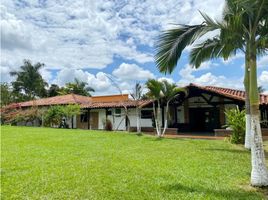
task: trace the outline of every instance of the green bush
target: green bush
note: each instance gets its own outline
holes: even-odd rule
[[[239,144],[243,144],[245,140],[245,110],[240,111],[237,107],[236,109],[231,109],[226,111],[225,113],[227,117],[227,123],[226,127],[228,127],[232,129],[232,134],[230,138],[230,142],[232,143]]]
[[[59,126],[60,128],[63,117],[64,118],[68,119],[70,118],[74,115],[80,114],[80,107],[81,106],[73,104],[75,105],[54,106],[51,106],[45,113],[44,122],[45,126],[53,126],[51,125]],[[68,127],[64,125],[63,125],[63,127]]]

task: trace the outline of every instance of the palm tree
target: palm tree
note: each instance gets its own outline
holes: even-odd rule
[[[87,83],[82,81],[80,81],[76,78],[75,78],[73,83],[67,83],[65,87],[58,93],[63,94],[69,94],[71,93],[81,95],[87,96],[91,96],[90,92],[95,92],[95,90],[91,87],[87,86]]]
[[[244,27],[240,24],[238,27],[239,22],[243,22],[244,21],[247,25],[247,15],[245,15],[244,8],[240,6],[240,7],[233,1],[227,1],[226,7],[223,14],[223,21],[220,35],[212,39],[208,39],[204,42],[194,47],[190,54],[190,63],[196,67],[199,67],[201,63],[209,59],[221,57],[227,60],[229,56],[236,53],[237,49],[245,53],[245,73],[244,77],[245,97],[246,123],[246,127],[245,148],[251,149],[251,123],[249,91],[249,74],[250,70],[249,61],[249,55],[248,38],[247,31],[243,33],[242,28]],[[262,37],[261,42],[257,42],[257,52],[259,56],[263,55],[267,49],[268,42],[267,37]],[[258,28],[258,33],[262,34],[265,29],[261,24]]]
[[[140,99],[141,101],[142,95],[142,87],[140,83],[136,83],[132,93],[130,94],[132,97],[136,102],[136,109],[137,125],[137,133],[140,133],[141,132],[140,121],[140,109],[138,103]]]
[[[60,91],[60,87],[59,86],[55,84],[51,84],[48,90],[47,91],[47,96],[50,97],[57,96],[58,95]]]
[[[218,37],[208,40],[196,47],[196,51],[193,50],[191,54],[191,62],[198,65],[204,60],[220,56],[227,58],[232,54],[235,54],[236,50],[244,46],[246,63],[244,84],[248,95],[249,101],[251,118],[252,146],[252,163],[251,184],[254,186],[261,186],[268,185],[268,172],[266,167],[260,127],[259,110],[259,94],[257,88],[256,57],[257,53],[262,53],[265,51],[259,51],[258,46],[264,46],[267,50],[268,10],[268,2],[264,0],[244,0],[236,1],[228,0],[226,3],[226,8],[224,12],[224,21],[221,23],[213,20],[206,15],[201,13],[204,19],[202,24],[193,26],[183,25],[178,28],[171,29],[165,32],[161,35],[157,47],[156,62],[160,72],[171,73],[175,68],[183,50],[186,46],[191,45],[199,38],[210,31],[219,29],[221,33]],[[206,49],[206,51],[200,51],[200,47]]]
[[[161,82],[158,81],[153,79],[149,79],[146,83],[146,87],[147,87],[149,91],[147,95],[154,100],[153,103],[153,110],[155,123],[157,135],[158,137],[162,137],[161,122],[161,98],[165,96],[164,95],[162,91],[162,86]],[[157,111],[156,113],[155,106],[155,101],[157,101]]]
[[[181,92],[185,93],[187,91],[183,88],[178,88],[174,83],[172,84],[165,80],[163,80],[162,83],[162,91],[166,104],[166,117],[164,125],[164,130],[163,128],[162,136],[164,135],[168,125],[168,121],[170,117],[169,112],[169,105],[170,103],[173,99],[181,94]]]
[[[12,76],[16,76],[16,80],[12,83],[14,93],[23,94],[25,95],[27,99],[33,99],[37,96],[38,97],[44,97],[46,96],[46,92],[45,88],[47,84],[42,77],[39,71],[43,66],[44,68],[44,64],[39,63],[39,62],[33,65],[32,64],[30,60],[23,60],[24,64],[20,67],[20,71],[14,71],[10,72],[11,77]]]

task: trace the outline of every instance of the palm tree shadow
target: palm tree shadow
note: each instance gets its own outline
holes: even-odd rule
[[[262,197],[259,193],[252,191],[244,191],[241,189],[236,189],[238,190],[232,189],[225,190],[223,189],[219,190],[211,188],[206,188],[201,185],[189,186],[178,183],[179,184],[168,185],[163,189],[167,191],[168,192],[175,191],[189,193],[198,193],[203,194],[207,197],[208,196],[213,196],[218,199],[219,198],[224,198],[229,200],[250,199],[262,199]]]

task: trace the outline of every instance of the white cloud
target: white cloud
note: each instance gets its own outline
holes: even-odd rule
[[[135,64],[131,64],[123,63],[111,73],[113,74],[113,75],[123,80],[145,80],[147,79],[154,78],[154,74],[148,70],[144,70],[144,69]]]
[[[22,49],[28,49],[32,48],[31,38],[29,32],[28,27],[24,24],[22,20],[18,20],[13,14],[7,12],[7,8],[1,5],[0,8],[1,19],[0,23],[1,29],[1,48],[6,49],[12,50],[17,48]]]
[[[257,62],[258,67],[263,68],[264,68],[268,69],[268,55],[261,57]]]
[[[214,63],[207,62],[202,66],[198,69],[193,69],[190,65],[186,64],[184,68],[179,71],[179,73],[181,77],[177,84],[181,86],[184,86],[190,84],[188,83],[193,83],[202,85],[207,86],[209,85],[214,86],[227,87],[232,88],[243,89],[243,79],[241,78],[232,78],[221,75],[219,76],[214,75],[210,72],[208,72],[199,76],[195,75],[194,73],[198,71],[204,71],[210,69],[210,67],[213,67]]]
[[[156,80],[161,81],[166,81],[171,84],[175,83],[175,81],[171,78],[163,77],[161,77]]]
[[[103,0],[97,1],[86,0],[74,1],[24,1],[18,2],[7,0],[2,0],[1,16],[2,44],[3,56],[21,63],[23,59],[30,59],[35,62],[44,62],[49,69],[60,69],[72,67],[77,69],[94,68],[102,69],[113,62],[115,58],[119,57],[125,60],[132,60],[138,63],[153,62],[152,51],[141,51],[140,46],[148,46],[152,47],[155,42],[155,38],[159,35],[160,31],[175,23],[200,23],[202,19],[198,10],[208,13],[212,17],[219,18],[224,2],[221,0],[208,0],[206,4],[202,3],[198,0],[189,1],[179,0],[169,0],[164,3],[158,0],[144,1],[135,0],[131,1],[108,1]],[[28,51],[21,51],[27,47]]]
[[[61,69],[57,74],[55,80],[53,80],[53,83],[55,83],[61,86],[63,86],[67,83],[69,82],[73,82],[76,77],[78,80],[86,82],[86,83],[97,91],[101,91],[105,92],[111,85],[111,84],[105,73],[101,72],[99,72],[95,75],[92,74],[88,72],[82,70],[72,69]]]
[[[197,69],[192,66],[188,64],[185,65],[184,68],[183,68],[179,71],[179,75],[184,78],[187,79],[192,79],[195,77],[191,74],[194,72],[206,70],[210,69],[211,67],[215,67],[219,65],[216,63],[212,63],[211,61],[207,61],[207,62],[202,63],[198,69],[197,67]]]
[[[258,79],[258,81],[259,85],[265,88],[267,93],[268,91],[268,71],[262,71]]]

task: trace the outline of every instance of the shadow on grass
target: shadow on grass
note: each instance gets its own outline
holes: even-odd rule
[[[247,154],[251,152],[245,150],[233,149],[219,148],[207,148],[203,150],[209,151],[213,151],[226,152],[232,153]]]
[[[206,188],[200,185],[194,185],[190,187],[186,185],[184,185],[177,183],[179,184],[167,185],[168,186],[164,187],[164,191],[165,190],[169,192],[174,191],[189,193],[197,193],[204,194],[212,199],[216,197],[231,200],[231,199],[235,200],[242,199],[263,199],[263,195],[260,193],[254,191],[254,189],[251,191],[243,191],[243,189],[239,190],[229,189],[231,190],[218,190],[211,188]]]

